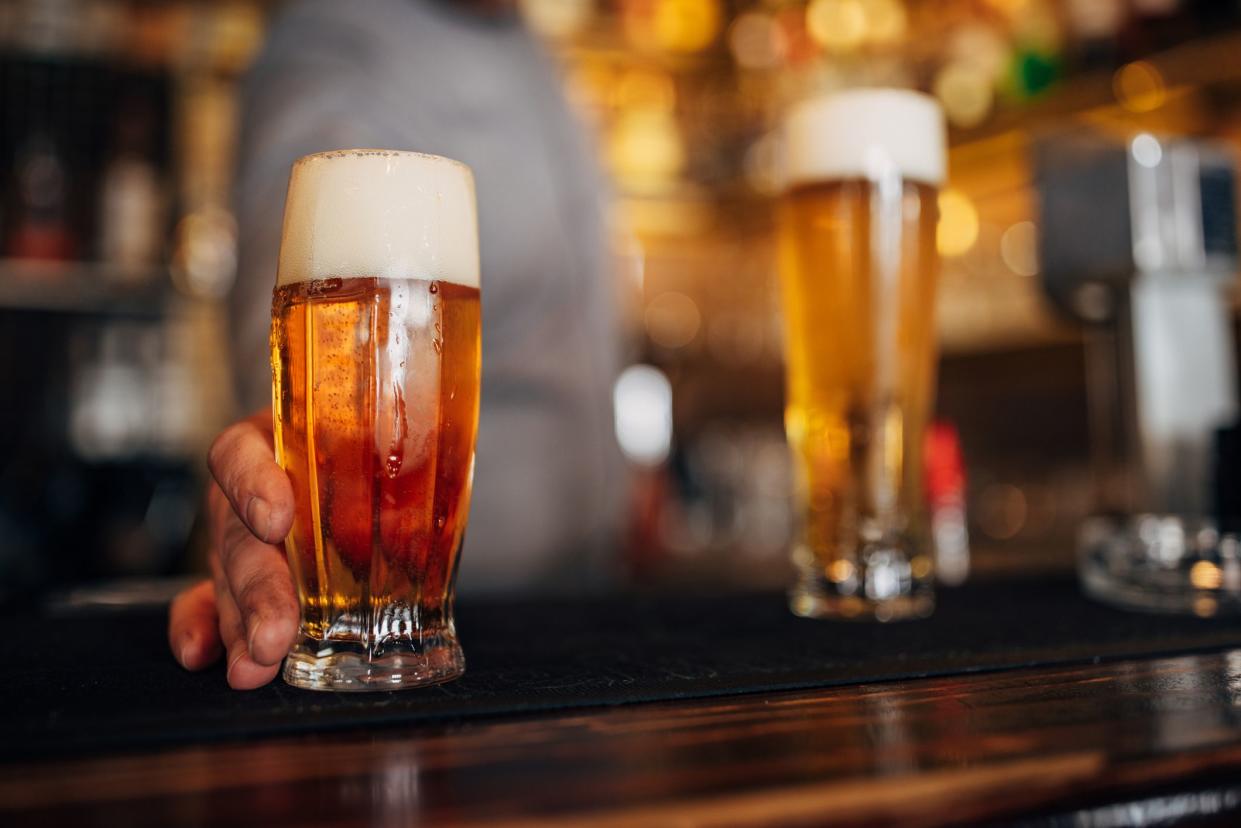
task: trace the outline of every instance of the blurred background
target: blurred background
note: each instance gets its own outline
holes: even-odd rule
[[[938,96],[950,121],[950,185],[941,193],[939,331],[943,355],[937,416],[959,435],[973,571],[982,575],[1071,568],[1076,527],[1090,505],[1085,377],[1079,332],[1055,319],[1041,295],[1029,147],[1042,130],[1085,123],[1105,132],[1206,135],[1241,144],[1241,2],[1193,0],[522,0],[523,11],[561,65],[568,94],[599,142],[618,199],[613,230],[614,271],[625,312],[625,369],[615,386],[617,436],[637,478],[627,542],[628,569],[637,581],[788,582],[790,472],[782,430],[781,333],[772,241],[779,119],[789,103],[808,93],[859,85],[910,86]],[[279,2],[192,2],[184,0],[2,0],[0,15],[0,601],[53,586],[181,572],[190,566],[205,447],[235,413],[226,359],[223,299],[234,278],[236,229],[230,208],[238,85]]]

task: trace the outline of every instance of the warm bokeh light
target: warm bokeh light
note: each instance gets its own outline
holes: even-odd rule
[[[615,122],[609,135],[607,156],[611,169],[628,188],[635,191],[653,190],[669,185],[683,169],[686,159],[684,143],[677,122],[670,112],[655,108],[641,107],[625,111]]]
[[[979,23],[962,25],[952,33],[948,41],[946,53],[949,63],[960,63],[972,66],[982,73],[993,83],[1001,78],[1011,63],[1013,49],[1006,36],[993,26]]]
[[[1028,514],[1028,506],[1025,494],[1021,488],[1007,483],[997,483],[986,487],[981,493],[978,499],[978,522],[984,533],[991,538],[997,540],[1009,540],[1018,535],[1025,526]]]
[[[1012,29],[1015,39],[1027,47],[1045,52],[1057,52],[1062,45],[1063,35],[1054,4],[1045,0],[1018,0],[1009,4],[1012,8]]]
[[[954,126],[968,128],[976,126],[985,120],[991,109],[994,95],[992,81],[979,67],[969,63],[958,61],[946,65],[937,73],[933,85],[934,94],[941,101],[948,119]]]
[[[601,60],[583,60],[567,70],[565,81],[566,93],[573,105],[581,110],[594,111],[608,103],[614,88],[616,74],[610,65]]]
[[[866,12],[862,0],[812,0],[806,8],[806,28],[811,38],[826,49],[837,51],[848,51],[861,45],[867,34],[867,21]]]
[[[947,257],[960,256],[969,251],[977,241],[979,230],[979,219],[977,209],[968,196],[957,190],[949,188],[942,191],[939,196],[938,201],[940,216],[937,232],[937,244],[940,254]]]
[[[613,106],[619,109],[646,109],[664,112],[671,112],[675,109],[676,99],[676,91],[674,81],[667,73],[655,70],[635,69],[624,73],[613,89]]]
[[[728,37],[730,49],[736,62],[744,68],[760,70],[774,68],[782,62],[787,54],[787,42],[782,29],[773,16],[759,12],[747,12],[738,16],[730,29]]]
[[[1126,3],[1121,0],[1070,0],[1063,8],[1070,28],[1078,37],[1089,38],[1105,38],[1114,34],[1120,27],[1127,12]]]
[[[653,0],[647,3],[634,3],[626,6],[624,21],[626,35],[634,45],[645,50],[690,53],[703,50],[715,40],[722,24],[722,15],[719,0]]]
[[[887,45],[899,43],[907,32],[907,16],[904,5],[900,0],[869,0],[864,9],[868,39],[874,43]]]
[[[545,36],[557,39],[566,39],[580,32],[590,20],[595,10],[595,0],[520,0],[520,5],[526,20],[535,31]]]
[[[1026,276],[1035,276],[1039,270],[1037,246],[1037,227],[1032,221],[1022,221],[1013,224],[1005,230],[1000,239],[1000,255],[1006,266],[1017,275]]]
[[[1158,68],[1148,61],[1136,61],[1119,68],[1113,78],[1113,89],[1117,100],[1126,110],[1136,113],[1150,112],[1162,106],[1167,98],[1166,82]]]
[[[1206,618],[1214,616],[1218,609],[1218,602],[1213,598],[1204,596],[1195,599],[1193,603],[1193,611],[1195,615]]]
[[[667,291],[656,296],[647,304],[644,320],[648,335],[655,344],[670,349],[682,348],[694,341],[701,327],[701,314],[697,305],[692,298],[683,293],[672,291]]]
[[[911,569],[911,573],[914,577],[919,579],[928,577],[931,573],[933,566],[932,560],[927,555],[917,555],[910,561]]]
[[[1220,588],[1222,581],[1222,573],[1218,566],[1209,561],[1201,560],[1191,566],[1189,575],[1192,585],[1198,589],[1211,590]]]
[[[855,576],[855,568],[852,562],[843,558],[832,561],[828,568],[828,575],[831,580],[838,583],[849,581]]]
[[[219,298],[226,295],[234,280],[236,265],[237,226],[232,213],[217,207],[207,207],[186,215],[179,221],[175,230],[171,274],[175,285],[187,295],[206,298]]]
[[[987,0],[987,4],[991,6],[1001,13],[1011,17],[1017,15],[1020,11],[1031,0]]]

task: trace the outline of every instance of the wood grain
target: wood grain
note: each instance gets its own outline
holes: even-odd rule
[[[263,825],[548,824],[648,825],[853,824],[944,825],[1144,796],[1150,790],[1180,788],[1241,773],[1241,651],[798,692],[610,708],[563,716],[303,737],[4,767],[0,779],[0,823],[52,825]]]

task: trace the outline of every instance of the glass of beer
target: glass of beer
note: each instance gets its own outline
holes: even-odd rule
[[[295,520],[285,546],[302,613],[298,637],[282,671],[285,681],[297,687],[326,690],[389,690],[451,680],[465,670],[452,615],[454,576],[467,518],[473,472],[480,386],[480,300],[476,210],[471,169],[451,159],[411,152],[363,149],[326,152],[303,157],[294,164],[287,193],[271,334],[276,459],[290,477],[297,502]]]
[[[799,527],[793,550],[797,579],[789,597],[792,610],[800,616],[887,619],[924,616],[933,610],[932,559],[923,496],[923,435],[933,396],[935,361],[934,307],[938,265],[936,245],[937,191],[945,175],[945,127],[941,110],[932,98],[899,89],[855,90],[804,101],[791,110],[786,122],[786,188],[779,206],[779,254],[785,324],[787,381],[785,420],[796,476],[796,508]]]

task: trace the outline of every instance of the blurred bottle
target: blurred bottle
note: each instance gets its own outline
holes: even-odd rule
[[[133,459],[145,446],[152,426],[150,399],[150,370],[158,346],[157,333],[148,326],[126,322],[111,322],[102,329],[94,355],[75,369],[71,385],[69,426],[71,444],[80,458],[95,462]]]
[[[931,521],[936,576],[941,583],[950,586],[961,585],[969,575],[970,557],[966,510],[966,476],[958,432],[953,424],[937,420],[928,430],[925,443],[926,490]]]
[[[113,277],[122,282],[133,283],[149,279],[160,257],[165,228],[164,186],[156,166],[152,159],[155,118],[150,102],[141,97],[134,96],[125,100],[118,110],[110,156],[103,173],[100,192],[99,253],[101,260],[112,267]]]
[[[50,135],[41,131],[34,131],[16,155],[13,178],[15,185],[12,198],[10,231],[5,246],[7,255],[14,258],[52,260],[66,260],[74,257],[78,247],[68,218],[68,202],[69,182],[62,154]]]

